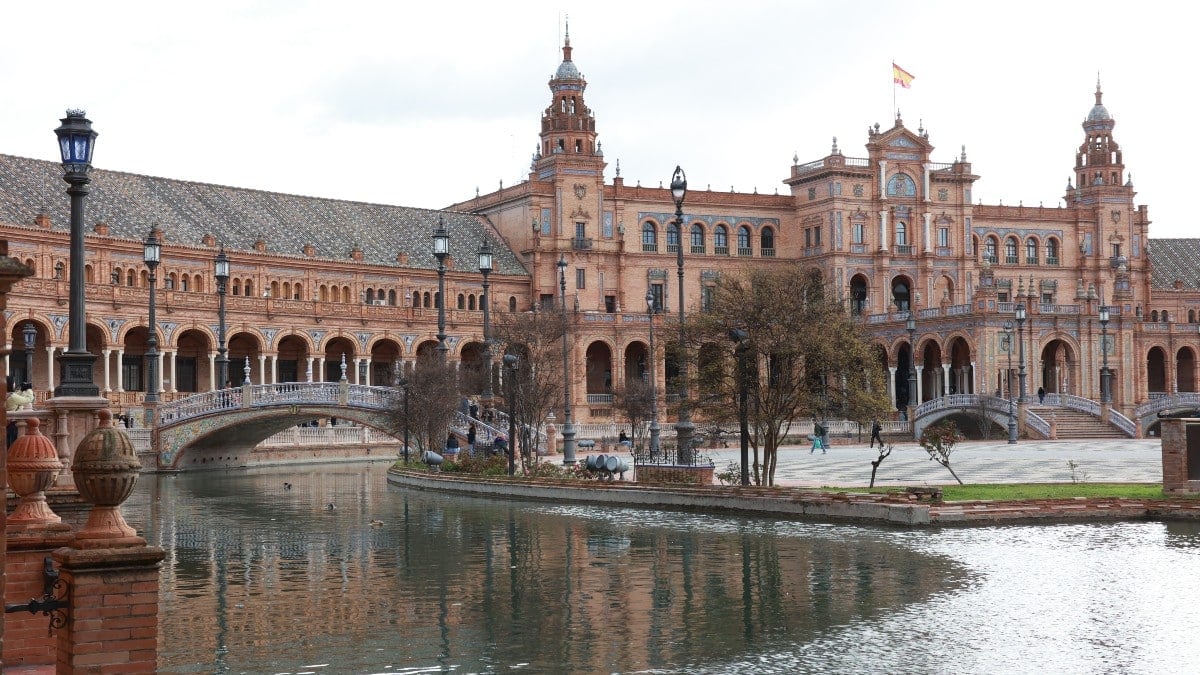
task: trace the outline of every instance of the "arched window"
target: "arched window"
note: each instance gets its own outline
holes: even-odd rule
[[[868,283],[865,277],[861,275],[856,275],[851,279],[850,290],[851,314],[857,316],[863,314],[866,310],[868,294]]]
[[[244,290],[243,294],[246,296],[253,296],[253,284],[252,280],[245,280]]]
[[[1037,239],[1031,237],[1026,240],[1026,264],[1038,264],[1038,250]]]
[[[737,232],[738,255],[752,255],[751,234],[751,229],[747,226],[743,225],[738,227]]]
[[[364,301],[368,304],[373,303],[375,298],[374,293],[374,289],[370,288],[367,288],[364,293]]]
[[[1016,237],[1008,237],[1005,241],[1006,264],[1016,264],[1019,262],[1018,257],[1018,243]]]
[[[908,245],[907,232],[907,226],[905,222],[901,221],[896,221],[895,226],[895,246],[904,246]]]
[[[192,287],[193,292],[204,292],[204,286],[201,275],[194,275]]]
[[[1192,324],[1196,323],[1196,313],[1194,309],[1188,311],[1188,323]]]
[[[770,227],[763,227],[760,237],[760,243],[761,255],[768,257],[773,257],[775,248],[774,237],[774,230]]]
[[[705,253],[705,233],[703,227],[699,224],[693,224],[691,228],[690,241],[692,253]]]
[[[510,296],[508,303],[509,311],[511,312],[515,312],[517,308],[517,300],[515,296]]]
[[[1046,242],[1046,264],[1051,265],[1056,265],[1060,264],[1059,253],[1059,243],[1057,239],[1053,238],[1049,238]]]
[[[423,296],[423,308],[432,308],[431,293],[426,291]]]
[[[1163,310],[1161,314],[1161,321],[1166,324],[1169,320],[1168,316],[1168,312],[1167,310]]]
[[[189,277],[186,273],[180,276],[179,283],[179,290],[186,292],[191,290],[191,286]]]
[[[351,302],[351,290],[349,286],[342,286],[342,302],[348,304]]]
[[[397,295],[395,289],[390,289],[388,292],[388,305],[392,306],[396,306],[397,302]]]
[[[132,287],[136,286],[137,275],[134,270],[128,270],[126,277],[126,284],[128,287]],[[61,263],[56,264],[56,272],[57,276],[61,276]]]
[[[412,307],[417,308],[421,307],[421,293],[418,291],[414,291],[412,294]]]
[[[85,265],[84,278],[86,283],[94,283],[94,273],[93,269],[91,265]]]
[[[984,251],[984,260],[993,263],[997,263],[998,251],[998,241],[994,236],[990,236],[985,240]]]
[[[668,252],[675,252],[680,244],[680,234],[678,225],[673,222],[667,225],[666,242]]]
[[[470,295],[467,299],[467,310],[476,310],[476,295]]]
[[[1159,319],[1158,318],[1158,311],[1154,309],[1151,313],[1151,322],[1153,323],[1157,323]]]
[[[721,254],[728,254],[728,232],[725,225],[719,224],[714,229],[714,234],[713,238],[714,246],[714,253]]]
[[[887,182],[886,191],[888,196],[912,197],[916,196],[916,185],[912,178],[902,173],[897,173]]]
[[[234,279],[233,281],[232,294],[236,296],[241,296],[241,279]]]
[[[907,279],[903,277],[898,277],[892,281],[892,290],[893,304],[897,311],[906,311],[910,309],[910,288]]]
[[[466,309],[466,300],[465,295],[460,293],[457,297],[457,309],[462,310]]]
[[[657,229],[656,224],[652,221],[646,221],[642,227],[642,250],[645,252],[653,252],[657,251]]]

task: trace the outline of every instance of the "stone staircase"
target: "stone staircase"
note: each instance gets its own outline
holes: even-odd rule
[[[1057,439],[1076,439],[1103,438],[1122,439],[1128,437],[1114,426],[1102,422],[1100,418],[1087,413],[1059,406],[1047,405],[1039,405],[1035,403],[1028,405],[1028,409],[1048,422],[1054,417],[1056,428]]]

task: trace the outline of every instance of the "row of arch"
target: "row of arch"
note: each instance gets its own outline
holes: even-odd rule
[[[1170,314],[1169,310],[1152,310],[1149,315],[1148,320],[1153,323],[1161,322],[1166,323],[1170,322]],[[1200,318],[1196,309],[1188,309],[1186,315],[1188,324],[1196,324]]]
[[[1024,240],[1024,261],[1020,259],[1021,243],[1016,235],[1008,235],[1003,240],[1005,264],[1039,264],[1042,259],[1039,254],[1043,250],[1045,255],[1044,260],[1045,264],[1054,265],[1060,264],[1061,242],[1056,236],[1048,236],[1043,243],[1038,237],[1030,235]],[[1001,261],[999,256],[1001,240],[999,236],[994,234],[988,234],[983,240],[983,259],[995,265]],[[976,250],[979,250],[980,241],[978,236],[973,236]]]
[[[688,229],[690,252],[699,254],[708,252],[709,233],[704,223],[693,222]],[[712,226],[711,237],[713,246],[712,252],[716,254],[728,254],[730,250],[730,227],[722,222]],[[741,224],[734,229],[737,254],[742,255],[752,255],[754,234],[750,224]],[[642,250],[646,252],[654,252],[658,250],[659,224],[651,218],[642,222]],[[758,232],[759,251],[773,251],[776,247],[774,227],[764,225]],[[679,226],[672,221],[666,224],[665,242],[669,253],[681,244],[681,235]]]

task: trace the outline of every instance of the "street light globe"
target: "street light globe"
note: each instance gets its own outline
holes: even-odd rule
[[[670,187],[673,199],[677,207],[681,206],[685,198],[687,190],[687,182],[685,173],[678,164],[673,174]]]

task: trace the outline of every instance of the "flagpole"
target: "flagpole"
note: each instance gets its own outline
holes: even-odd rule
[[[897,114],[896,112],[897,106],[896,77],[895,79],[895,61],[893,57],[892,61],[893,67],[893,118],[895,118]]]

